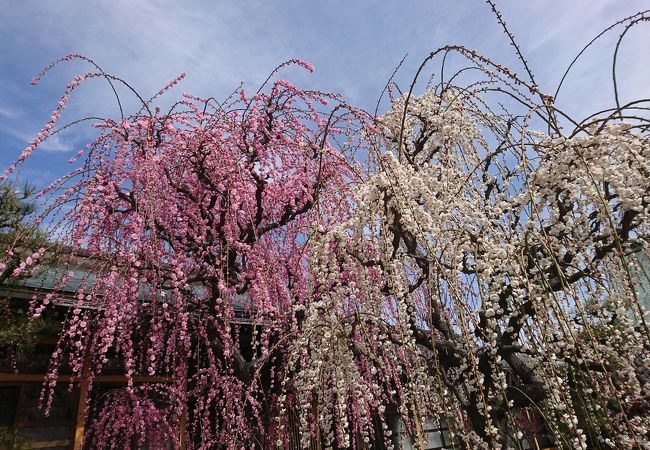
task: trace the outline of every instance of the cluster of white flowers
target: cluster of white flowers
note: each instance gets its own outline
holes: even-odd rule
[[[646,135],[628,123],[586,128],[571,137],[554,137],[522,127],[508,135],[506,121],[487,112],[452,88],[439,96],[432,89],[406,103],[405,97],[395,100],[391,111],[380,119],[388,151],[377,157],[378,170],[356,192],[354,217],[319,239],[312,256],[313,294],[319,300],[308,306],[302,335],[293,354],[294,385],[304,412],[302,422],[307,425],[314,404],[318,404],[320,428],[331,432],[324,441],[348,446],[353,433],[368,437],[377,416],[384,425],[386,407],[411,420],[413,435],[419,434],[417,421],[429,417],[446,420],[458,442],[497,449],[514,445],[509,429],[521,436],[537,433],[574,448],[587,448],[589,441],[624,449],[650,445],[648,405],[650,398],[650,383],[638,374],[650,365],[648,330],[639,324],[643,314],[634,295],[626,253],[646,243],[650,199],[650,149]],[[520,417],[529,412],[543,422],[537,429]]]

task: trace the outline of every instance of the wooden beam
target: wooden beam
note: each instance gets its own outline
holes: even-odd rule
[[[0,373],[0,383],[17,382],[21,383],[34,382],[45,382],[45,374],[4,374]],[[152,376],[134,376],[133,379],[134,383],[170,383],[174,381],[172,377]],[[120,383],[127,384],[127,378],[123,375],[100,375],[93,378],[93,383]],[[57,375],[57,382],[70,382],[79,383],[79,378],[74,378],[70,375]]]
[[[35,343],[39,344],[50,345],[54,345],[58,344],[59,340],[59,336],[38,336]]]
[[[34,382],[41,382],[41,383],[45,381],[45,374],[0,374],[0,383],[15,382],[21,383]],[[70,381],[71,376],[67,375],[57,375],[57,381],[66,382]]]
[[[70,439],[63,439],[65,440],[43,441],[29,442],[29,448],[35,449],[46,448],[52,448],[68,446],[70,445]]]

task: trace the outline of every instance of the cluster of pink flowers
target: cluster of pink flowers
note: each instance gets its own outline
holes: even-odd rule
[[[45,253],[46,250],[43,246],[36,251],[29,256],[28,256],[22,261],[20,263],[14,270],[11,275],[13,277],[18,277],[22,275],[26,271],[35,266],[41,258]]]

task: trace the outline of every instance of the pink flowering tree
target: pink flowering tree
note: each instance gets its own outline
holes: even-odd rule
[[[344,106],[335,95],[300,89],[285,80],[270,78],[257,92],[247,93],[242,89],[223,103],[186,95],[166,113],[154,106],[155,99],[178,82],[179,76],[149,101],[143,101],[139,112],[119,120],[104,119],[95,124],[100,136],[80,153],[82,164],[41,192],[54,200],[45,207],[60,214],[57,223],[59,240],[70,249],[68,265],[72,271],[61,276],[54,291],[32,305],[31,312],[35,318],[57,303],[79,263],[87,272],[76,294],[48,375],[48,387],[54,387],[61,360],[71,364],[74,375],[90,382],[118,360],[127,378],[127,389],[96,413],[89,435],[94,448],[111,446],[124,435],[125,442],[144,442],[152,436],[163,437],[175,445],[234,448],[262,447],[291,440],[290,418],[279,413],[289,400],[282,394],[291,369],[286,348],[299,335],[304,319],[303,307],[310,302],[306,262],[316,224],[324,230],[346,217],[349,210],[349,183],[359,179],[344,152],[358,141],[348,133],[359,124],[360,113]],[[98,69],[73,79],[48,123],[4,176],[8,175],[52,133],[73,89],[90,78],[105,78],[112,85],[123,82],[77,54],[63,60],[81,59]],[[142,388],[137,381],[140,376],[160,377],[164,386]],[[295,60],[280,66],[296,65],[311,71],[311,64]]]

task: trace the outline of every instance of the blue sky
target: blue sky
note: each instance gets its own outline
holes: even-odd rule
[[[30,80],[43,66],[70,52],[81,53],[97,61],[106,71],[124,78],[146,97],[183,71],[188,76],[165,101],[172,102],[182,92],[224,98],[242,82],[254,90],[275,66],[290,58],[304,58],[316,66],[315,74],[293,69],[283,72],[283,76],[302,87],[341,92],[348,102],[372,110],[390,74],[405,54],[409,57],[396,78],[405,86],[427,53],[445,44],[462,44],[514,69],[521,70],[505,37],[485,3],[466,0],[384,1],[175,1],[159,0],[69,1],[0,0],[0,87],[0,167],[5,167],[16,157],[49,116],[68,80],[78,73],[86,72],[88,67],[76,62],[56,67],[38,86],[30,86]],[[616,20],[650,6],[647,1],[510,0],[498,4],[531,65],[543,91],[551,93],[570,60],[596,33]],[[584,57],[564,88],[557,104],[579,117],[599,107],[611,106],[613,100],[610,79],[612,50],[618,34],[613,33]],[[91,137],[88,126],[80,126],[45,143],[19,175],[41,185],[65,172],[68,160]],[[633,30],[621,49],[619,79],[623,98],[650,97],[650,67],[647,54],[650,42],[650,23]],[[60,123],[91,115],[116,116],[116,104],[106,84],[93,80],[76,92]],[[128,112],[138,105],[126,92],[123,96]]]

